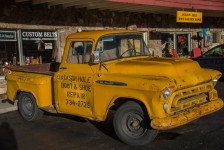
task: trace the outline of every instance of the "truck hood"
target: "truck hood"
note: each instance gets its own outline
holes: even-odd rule
[[[183,88],[185,87],[194,85],[211,80],[211,75],[203,69],[202,69],[198,63],[189,59],[176,59],[168,58],[150,57],[146,57],[148,58],[143,58],[125,59],[119,60],[113,63],[108,63],[107,66],[108,70],[109,68],[109,73],[128,75],[147,76],[159,76],[166,77],[172,80],[176,83],[177,88]]]

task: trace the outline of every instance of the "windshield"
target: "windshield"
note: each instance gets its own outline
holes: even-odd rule
[[[139,34],[123,34],[121,35],[109,35],[101,37],[98,42],[96,51],[100,51],[101,53],[101,59],[102,61],[106,61],[123,58],[129,57],[146,55],[150,55],[150,53],[141,35]]]
[[[224,45],[219,45],[211,49],[204,54],[204,56],[223,56],[224,54]]]

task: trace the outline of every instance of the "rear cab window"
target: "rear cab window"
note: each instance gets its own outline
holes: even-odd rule
[[[87,63],[91,60],[90,59],[92,48],[93,43],[90,41],[72,41],[70,45],[66,61],[69,64],[82,64]]]

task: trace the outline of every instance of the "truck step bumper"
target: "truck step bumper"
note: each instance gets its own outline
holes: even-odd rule
[[[151,121],[151,127],[154,129],[161,130],[165,130],[177,127],[183,125],[192,121],[196,119],[206,115],[214,112],[217,111],[223,107],[223,102],[221,99],[217,99],[208,103],[203,104],[187,110],[175,115],[170,116],[163,118],[156,118]]]

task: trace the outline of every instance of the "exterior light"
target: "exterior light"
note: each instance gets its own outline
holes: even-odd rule
[[[163,95],[166,100],[170,95],[171,93],[169,88],[165,88],[163,92]]]
[[[213,79],[213,85],[215,86],[217,84],[218,80],[216,77]]]
[[[163,106],[163,108],[165,111],[166,113],[168,109],[168,107],[169,107],[167,103],[166,102]]]

